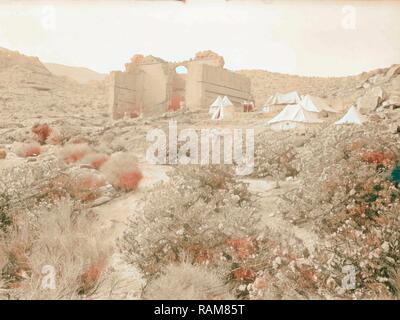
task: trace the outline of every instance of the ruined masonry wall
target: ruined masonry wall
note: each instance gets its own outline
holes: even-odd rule
[[[111,73],[111,78],[109,98],[110,112],[115,120],[126,115],[133,117],[140,115],[142,106],[141,107],[144,80],[143,73],[139,71],[126,73],[121,71]]]
[[[191,95],[189,107],[203,109],[208,107],[216,98],[218,95],[222,96],[226,95],[236,107],[240,107],[242,102],[245,100],[252,100],[251,91],[251,84],[248,78],[228,70],[204,64],[199,65],[194,65],[190,66],[189,72],[191,76],[187,84],[187,95]],[[193,92],[189,92],[189,90],[193,90]]]
[[[132,117],[140,115],[147,116],[160,115],[167,111],[178,110],[182,105],[192,110],[205,110],[215,100],[218,95],[222,96],[226,95],[240,110],[242,102],[252,100],[250,80],[244,76],[228,70],[224,69],[213,60],[193,60],[182,63],[188,67],[188,73],[183,75],[175,73],[176,63],[169,63],[153,57],[146,57],[135,63],[127,64],[126,72],[115,72],[111,73],[110,94],[110,112],[113,118],[117,119],[126,115]]]

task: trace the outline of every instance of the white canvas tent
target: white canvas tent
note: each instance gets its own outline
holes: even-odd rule
[[[314,112],[322,112],[324,111],[330,113],[337,113],[337,111],[331,107],[329,105],[324,99],[314,96],[308,95],[306,95],[301,97],[301,104],[307,111]]]
[[[281,105],[294,104],[298,103],[302,100],[301,99],[299,95],[296,91],[292,91],[285,94],[276,93],[268,99],[264,106],[277,105]]]
[[[232,102],[231,102],[227,96],[224,96],[222,100],[223,102],[223,104],[225,107],[230,106],[234,106]]]
[[[294,105],[289,105],[284,108],[281,112],[268,122],[272,129],[281,131],[283,130],[287,130],[299,127],[303,127],[312,124],[320,123],[322,122],[318,117],[317,113],[308,111],[303,107],[299,103]]]
[[[222,102],[223,100],[221,96],[218,96],[215,101],[211,104],[209,110],[209,114],[213,115],[220,105],[222,105]]]
[[[361,115],[355,107],[356,106],[351,106],[347,112],[341,119],[334,123],[337,124],[357,124],[361,125],[364,121],[362,116]]]
[[[212,114],[211,119],[216,120],[229,119],[233,118],[235,111],[234,105],[232,103],[227,96],[224,96],[218,103],[217,107],[215,108],[213,113]]]

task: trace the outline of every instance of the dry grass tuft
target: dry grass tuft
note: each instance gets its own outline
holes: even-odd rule
[[[109,156],[103,153],[90,153],[88,154],[82,158],[81,162],[89,165],[93,168],[97,170],[99,170],[105,163],[109,158]]]
[[[229,292],[227,287],[214,271],[211,270],[204,266],[195,266],[187,262],[185,262],[178,264],[174,264],[167,266],[159,277],[151,281],[144,290],[143,298],[150,300],[216,300],[233,299],[233,296]]]
[[[85,295],[89,294],[94,291],[104,270],[105,266],[105,262],[104,259],[98,259],[98,260],[90,264],[80,277],[80,286],[78,290],[78,294]]]
[[[84,158],[87,154],[91,152],[91,148],[86,144],[82,143],[83,144],[69,144],[65,146],[64,147],[61,151],[60,154],[60,158],[67,164],[71,164],[76,162]]]
[[[31,212],[33,218],[21,222],[18,229],[6,243],[6,248],[13,248],[13,255],[6,255],[6,261],[1,253],[4,246],[0,248],[0,268],[2,265],[2,280],[6,286],[2,294],[12,299],[77,299],[95,294],[99,284],[102,280],[103,272],[111,252],[111,247],[104,239],[104,234],[93,227],[95,217],[85,212],[74,209],[74,204],[70,201],[64,200],[49,208],[40,207]],[[55,272],[50,274],[54,280],[55,288],[44,287],[44,280],[49,273],[48,268]],[[11,277],[4,278],[5,271]],[[26,242],[20,242],[22,238]]]

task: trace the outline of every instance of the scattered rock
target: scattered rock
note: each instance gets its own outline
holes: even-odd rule
[[[378,105],[379,101],[379,97],[375,96],[366,95],[362,97],[360,97],[357,101],[357,107],[361,114],[365,114],[363,115],[370,113],[376,109]]]
[[[362,114],[366,114],[370,113],[375,110],[384,99],[385,97],[385,93],[382,89],[381,87],[377,86],[368,91],[367,92],[364,96],[360,97],[357,101],[357,105],[358,109]]]

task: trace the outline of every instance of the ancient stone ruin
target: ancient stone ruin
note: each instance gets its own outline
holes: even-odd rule
[[[124,72],[118,71],[112,72],[109,79],[110,99],[110,111],[114,120],[126,116],[130,117],[159,115],[169,111],[174,111],[183,107],[192,110],[206,110],[212,102],[218,95],[227,96],[238,109],[244,101],[252,101],[250,80],[245,76],[223,68],[225,59],[212,51],[204,51],[196,54],[195,59],[179,62],[168,62],[156,57],[137,55],[133,56],[130,63],[126,64]],[[176,73],[177,67],[187,71],[186,73]]]

